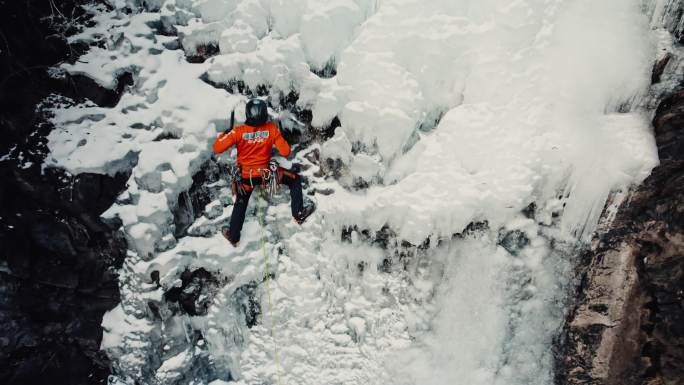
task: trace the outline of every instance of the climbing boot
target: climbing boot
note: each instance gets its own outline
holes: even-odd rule
[[[294,217],[294,220],[300,225],[302,225],[306,220],[315,210],[315,205],[311,204],[311,205],[307,206]]]
[[[237,247],[239,244],[239,239],[238,241],[234,241],[230,238],[229,227],[226,227],[222,229],[222,235],[230,242],[232,246]]]

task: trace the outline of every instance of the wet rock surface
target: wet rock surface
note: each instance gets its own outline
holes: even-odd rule
[[[122,174],[113,177],[95,174],[72,175],[57,169],[42,169],[41,165],[46,153],[46,136],[52,129],[44,100],[50,95],[61,95],[58,100],[82,101],[87,99],[98,105],[109,106],[116,104],[123,90],[133,79],[123,74],[115,90],[104,89],[88,78],[55,73],[53,65],[76,60],[89,46],[67,44],[66,37],[88,21],[88,14],[79,6],[87,2],[82,0],[68,0],[57,2],[33,1],[0,1],[0,30],[4,42],[0,59],[0,124],[3,134],[0,140],[0,270],[0,384],[105,384],[110,371],[109,359],[100,351],[102,314],[119,303],[117,271],[125,258],[126,242],[114,228],[102,222],[98,216],[112,204],[125,185],[128,175]]]
[[[566,328],[558,344],[556,380],[558,384],[684,384],[684,89],[680,89],[663,98],[656,111],[653,125],[661,163],[633,194],[622,204],[615,220],[593,248],[584,255],[585,265],[576,306],[568,317]]]
[[[174,212],[175,237],[181,237],[185,235],[187,230],[195,220],[204,214],[206,206],[213,200],[218,198],[220,192],[215,183],[221,180],[229,180],[229,170],[225,167],[212,160],[208,160],[193,177],[193,183],[190,189],[186,192],[181,193],[178,198],[178,204]]]
[[[192,271],[186,270],[181,275],[181,285],[170,289],[163,295],[166,301],[172,303],[177,303],[180,309],[185,313],[193,316],[202,315],[206,315],[209,306],[212,300],[222,283],[220,278],[203,268]]]
[[[114,178],[98,175],[82,175],[69,191],[60,189],[59,173],[33,174],[29,171],[16,171],[16,165],[6,161],[0,167],[2,206],[0,210],[0,330],[2,348],[0,354],[0,382],[10,384],[24,384],[43,383],[46,376],[52,378],[51,383],[62,384],[103,383],[109,372],[109,361],[99,350],[102,333],[101,323],[104,312],[114,307],[120,301],[116,269],[121,266],[125,256],[126,243],[122,235],[100,221],[99,214],[114,200],[115,194],[124,186],[125,176]]]

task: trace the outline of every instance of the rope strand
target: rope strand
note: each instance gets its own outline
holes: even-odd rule
[[[269,253],[267,253],[264,232],[265,211],[262,211],[261,202],[263,198],[263,189],[260,189],[258,203],[258,214],[260,230],[260,235],[263,253],[264,255],[264,278],[266,287],[268,303],[269,313],[271,320],[271,335],[273,339],[276,368],[277,381],[278,385],[281,385],[280,366],[280,360],[276,334],[275,325],[275,321],[273,315],[273,308],[271,299],[270,282],[270,262]]]

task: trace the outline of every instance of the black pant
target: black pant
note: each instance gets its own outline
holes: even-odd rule
[[[248,204],[252,191],[251,186],[262,186],[262,177],[253,177],[251,181],[247,178],[242,181],[244,189],[237,189],[237,198],[233,207],[230,223],[229,235],[231,240],[235,242],[240,241],[240,235],[243,225]],[[288,186],[290,191],[291,203],[291,210],[293,217],[298,218],[303,209],[303,199],[301,181],[299,175],[292,172],[284,172],[279,182]]]

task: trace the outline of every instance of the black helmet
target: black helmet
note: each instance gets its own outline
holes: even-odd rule
[[[253,98],[249,100],[246,105],[246,124],[250,126],[260,126],[266,123],[268,118],[268,113],[267,106],[266,102],[260,99]]]

